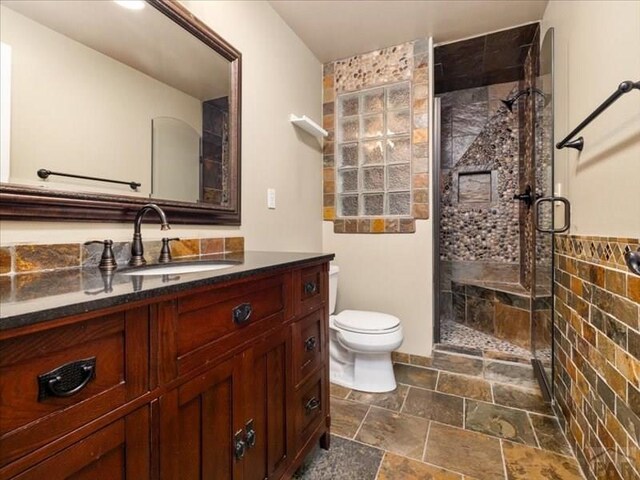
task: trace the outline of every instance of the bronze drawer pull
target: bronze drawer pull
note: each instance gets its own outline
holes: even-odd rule
[[[317,340],[315,336],[311,336],[306,339],[304,343],[304,347],[305,351],[310,352],[315,350],[317,346]]]
[[[245,426],[245,442],[248,449],[253,448],[256,444],[257,438],[253,419],[247,422]]]
[[[305,410],[307,415],[311,413],[314,410],[319,408],[320,406],[320,402],[317,398],[313,397],[305,404]]]
[[[250,303],[243,303],[233,308],[232,313],[233,322],[236,324],[241,325],[245,323],[250,319],[252,312],[252,307]]]
[[[57,368],[47,373],[38,376],[38,401],[42,401],[49,397],[57,397],[62,398],[71,396],[81,391],[95,376],[96,357],[89,358],[68,363]]]
[[[243,432],[244,431],[240,430],[234,435],[233,440],[234,455],[237,460],[241,460],[245,455],[247,448],[245,441],[243,439]]]
[[[314,281],[309,281],[304,284],[304,292],[309,295],[314,294],[317,292],[317,285]]]

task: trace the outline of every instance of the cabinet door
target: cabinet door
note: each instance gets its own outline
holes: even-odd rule
[[[198,479],[217,480],[241,479],[242,462],[235,459],[234,452],[234,437],[244,426],[241,410],[240,372],[242,365],[242,355],[238,355],[216,366],[160,398],[159,469],[161,479],[184,480]]]
[[[246,387],[244,393],[246,399],[245,432],[255,431],[255,445],[249,447],[245,458],[244,473],[244,480],[261,480],[281,477],[293,453],[293,429],[287,412],[292,395],[291,340],[289,328],[283,328],[277,333],[271,334],[253,346],[249,352],[249,357]],[[247,436],[249,446],[251,434]]]
[[[149,479],[149,444],[149,408],[145,406],[99,430],[15,477],[16,480],[39,480],[43,478],[85,480],[103,479],[116,480],[122,479],[139,480]]]

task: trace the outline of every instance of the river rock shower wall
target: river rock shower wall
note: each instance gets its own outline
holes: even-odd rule
[[[520,258],[518,208],[512,198],[519,188],[519,139],[518,116],[510,113],[499,100],[515,93],[518,88],[518,82],[507,83],[445,93],[441,97],[442,126],[441,199],[441,258],[444,267],[454,279],[463,280],[517,282]]]

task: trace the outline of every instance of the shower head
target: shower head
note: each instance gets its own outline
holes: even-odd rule
[[[500,100],[506,107],[509,111],[509,112],[513,112],[513,107],[515,103],[521,96],[530,94],[530,90],[531,89],[527,88],[516,93],[512,98],[504,100]]]
[[[501,100],[501,101],[506,107],[509,111],[509,112],[513,112],[513,105],[516,100],[516,98],[511,99]]]
[[[516,93],[511,99],[500,100],[506,107],[510,111],[508,112],[513,112],[513,107],[515,103],[521,96],[526,95],[530,95],[532,91],[544,97],[543,92],[538,89],[529,87]]]

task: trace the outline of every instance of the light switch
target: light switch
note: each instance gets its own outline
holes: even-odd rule
[[[276,207],[276,190],[272,188],[268,188],[270,189],[267,189],[267,205],[269,209],[275,209]]]

